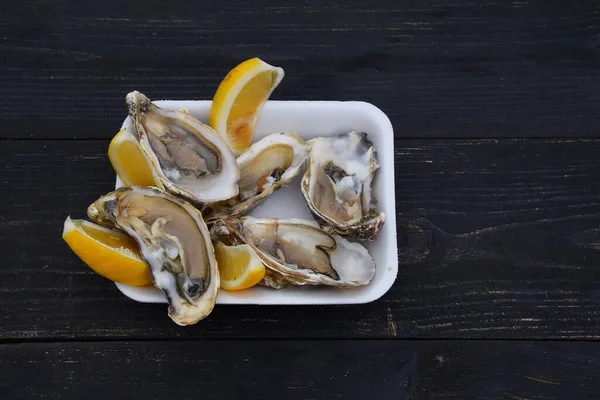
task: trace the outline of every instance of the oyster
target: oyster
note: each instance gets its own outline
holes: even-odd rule
[[[239,169],[234,155],[225,140],[209,126],[199,121],[184,110],[172,111],[161,109],[139,92],[135,91],[128,94],[126,99],[129,109],[129,115],[133,123],[135,134],[144,152],[150,161],[161,182],[169,192],[183,197],[195,203],[209,203],[228,199],[238,194]]]
[[[254,144],[236,159],[240,169],[239,192],[237,196],[218,205],[219,214],[236,215],[246,212],[275,191],[293,179],[296,175],[308,156],[309,145],[294,133],[282,132],[268,135]]]
[[[371,185],[375,172],[379,167],[375,155],[375,150],[371,142],[367,138],[366,133],[353,131],[348,133],[328,138],[323,137],[310,140],[311,149],[301,187],[310,210],[323,228],[347,237],[370,240],[374,238],[385,222],[385,213],[376,213],[375,206],[376,201],[371,192]]]
[[[144,258],[149,265],[155,286],[164,292],[169,303],[169,315],[178,325],[188,325],[193,324],[206,317],[213,310],[219,287],[219,274],[209,231],[199,211],[188,203],[159,189],[136,187],[123,187],[101,197],[88,208],[88,214],[91,219],[102,225],[119,228],[127,233],[136,240]]]
[[[325,232],[315,222],[301,219],[283,219],[243,217],[223,220],[215,225],[211,231],[215,239],[220,240],[224,238],[233,244],[250,244],[267,267],[267,274],[262,284],[279,289],[287,284],[300,285],[326,285],[340,287],[351,287],[369,284],[375,272],[375,262],[366,249],[359,243],[352,243],[337,235]]]

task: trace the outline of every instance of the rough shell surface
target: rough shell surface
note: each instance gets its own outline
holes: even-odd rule
[[[214,307],[220,284],[219,272],[209,231],[199,211],[187,202],[156,188],[123,187],[101,197],[88,208],[88,214],[91,219],[102,225],[115,227],[124,231],[137,241],[141,253],[148,264],[156,287],[163,291],[169,303],[169,315],[178,325],[187,325],[194,324],[208,316]]]
[[[354,287],[368,284],[375,273],[375,262],[368,252],[360,243],[352,243],[338,235],[331,234],[323,230],[313,221],[301,219],[281,219],[244,217],[227,219],[215,224],[212,229],[213,238],[224,241],[228,244],[248,244],[252,246],[268,269],[267,275],[262,284],[280,289],[286,285],[324,285],[340,287]]]
[[[238,196],[215,205],[216,214],[232,216],[246,213],[259,203],[291,181],[296,176],[308,157],[309,145],[294,133],[287,132],[269,134],[254,144],[236,159],[240,169],[239,190]]]
[[[368,139],[366,133],[353,131],[348,133],[332,137],[315,138],[309,142],[311,149],[307,164],[307,168],[302,180],[302,192],[314,217],[324,229],[349,238],[372,240],[377,234],[385,222],[385,214],[375,210],[376,200],[372,193],[371,186],[376,171],[379,167],[374,147]]]
[[[238,194],[239,169],[233,153],[223,138],[209,126],[201,122],[183,110],[176,111],[166,110],[157,106],[141,93],[135,91],[128,94],[126,99],[129,109],[129,116],[133,123],[135,135],[161,182],[167,191],[183,197],[196,204],[211,203],[228,199]]]

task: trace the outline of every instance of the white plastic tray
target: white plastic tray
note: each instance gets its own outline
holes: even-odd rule
[[[355,130],[366,132],[376,148],[378,160],[381,166],[376,175],[373,187],[378,209],[386,213],[386,223],[374,241],[363,243],[376,261],[376,274],[368,285],[350,289],[339,289],[328,287],[289,287],[279,290],[258,286],[242,291],[235,292],[220,290],[216,304],[258,304],[262,305],[305,304],[356,304],[372,302],[387,292],[396,279],[398,267],[396,231],[393,128],[387,116],[376,106],[363,102],[308,101],[268,101],[265,105],[254,135],[254,142],[272,132],[291,131],[306,139],[318,136],[330,136]],[[312,219],[300,189],[300,179],[305,171],[301,170],[290,185],[277,191],[262,202],[247,215],[259,217],[290,218],[295,217]],[[203,122],[207,122],[211,101],[175,101],[167,100],[154,102],[161,107],[174,110],[184,108],[191,114]],[[117,283],[117,287],[128,297],[138,302],[166,303],[166,299],[160,290],[153,287],[134,287]],[[122,127],[132,131],[131,121],[127,118]],[[122,185],[117,178],[117,187]]]

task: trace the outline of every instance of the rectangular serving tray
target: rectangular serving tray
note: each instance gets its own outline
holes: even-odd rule
[[[345,102],[331,101],[268,101],[263,108],[254,136],[254,142],[270,133],[286,131],[294,132],[306,140],[319,136],[331,136],[355,130],[366,132],[376,149],[380,167],[377,171],[373,185],[373,192],[377,199],[377,209],[386,213],[386,222],[377,237],[372,242],[362,242],[376,262],[376,274],[368,285],[350,289],[342,289],[322,286],[312,287],[288,287],[278,290],[258,285],[249,289],[235,292],[220,290],[216,304],[302,305],[317,304],[358,304],[371,302],[379,298],[388,291],[396,279],[398,267],[396,230],[393,129],[389,119],[380,109],[369,103],[356,101]],[[293,218],[312,218],[300,189],[300,181],[304,172],[303,168],[290,184],[270,196],[247,214],[256,217]],[[207,123],[211,101],[185,101],[163,100],[153,102],[162,108],[174,110],[185,108],[189,113],[203,122]],[[126,296],[136,301],[151,303],[167,303],[161,291],[154,287],[136,287],[115,283],[120,291]],[[121,127],[133,131],[132,123],[128,117]],[[122,185],[117,177],[117,187]]]

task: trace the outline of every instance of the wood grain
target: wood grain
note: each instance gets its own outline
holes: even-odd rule
[[[329,399],[344,398],[376,400],[381,399],[415,400],[438,399],[594,399],[600,390],[597,377],[600,372],[600,345],[596,343],[566,343],[477,341],[473,342],[451,341],[281,341],[216,340],[211,341],[156,342],[52,343],[0,345],[0,393],[7,398],[54,398],[69,399],[92,398],[163,399],[201,397],[205,399],[243,398],[248,400],[270,398],[301,399]]]
[[[600,235],[600,140],[397,140],[395,153],[400,273],[394,286],[380,301],[359,306],[309,307],[219,306],[205,322],[182,330],[167,318],[165,305],[139,304],[124,297],[110,282],[90,271],[69,249],[60,237],[65,217],[84,218],[87,206],[102,194],[114,188],[114,176],[106,156],[107,140],[45,141],[4,140],[0,149],[0,204],[0,241],[4,259],[1,275],[0,308],[4,323],[0,325],[0,337],[4,341],[97,338],[434,338],[576,338],[597,339],[600,335],[599,297]]]
[[[456,341],[434,342],[427,343],[419,359],[418,373],[419,379],[418,387],[415,391],[414,399],[508,399],[512,400],[565,399],[593,399],[598,397],[600,386],[597,380],[600,364],[598,343],[577,343],[493,341]]]
[[[277,99],[363,100],[375,104],[388,114],[400,137],[596,137],[600,107],[600,8],[595,0],[570,2],[568,7],[551,2],[482,2],[461,0],[385,1],[336,3],[310,0],[288,7],[275,0],[223,2],[211,0],[198,7],[194,2],[148,0],[143,3],[104,1],[93,6],[61,0],[37,0],[25,2],[4,2],[0,7],[0,119],[0,138],[110,138],[125,117],[124,96],[135,88],[154,98],[210,99],[228,70],[244,59],[257,56],[286,69],[286,78],[272,96]]]
[[[328,341],[256,341],[237,341],[183,342],[163,342],[61,343],[0,346],[0,394],[3,390],[8,398],[40,398],[46,396],[64,399],[92,398],[155,399],[191,398],[198,397],[205,399],[335,399],[342,398],[365,399],[406,399],[414,389],[419,348],[408,345],[390,346],[390,342]],[[7,385],[18,380],[22,385]]]

